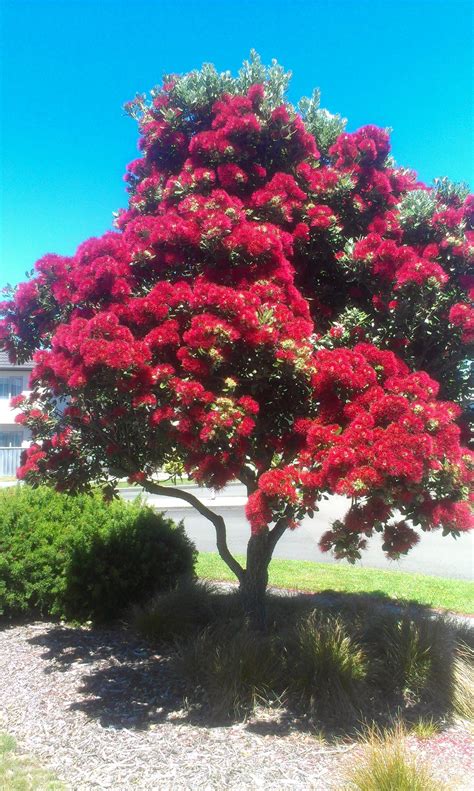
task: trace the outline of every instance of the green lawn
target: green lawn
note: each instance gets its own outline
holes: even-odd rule
[[[51,773],[39,767],[28,758],[17,753],[15,740],[8,734],[0,733],[0,791],[62,791],[65,787],[62,783],[55,779]]]
[[[412,573],[363,568],[346,564],[326,564],[304,561],[273,559],[269,568],[270,586],[314,592],[329,591],[387,596],[394,600],[409,601],[434,608],[444,609],[466,614],[474,614],[474,583],[460,580],[453,580]],[[236,581],[234,576],[216,553],[198,553],[197,572],[199,577],[215,580]],[[244,557],[237,557],[240,563],[244,563]]]

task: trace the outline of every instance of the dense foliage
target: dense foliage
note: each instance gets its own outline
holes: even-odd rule
[[[354,560],[375,529],[383,533],[385,551],[392,557],[407,551],[420,538],[413,526],[455,534],[469,528],[468,481],[473,458],[460,445],[459,406],[444,398],[463,399],[465,347],[473,338],[473,311],[468,300],[474,244],[474,197],[443,180],[429,188],[391,160],[388,132],[371,125],[347,134],[342,120],[320,109],[317,94],[300,104],[299,113],[284,99],[288,78],[276,64],[266,70],[254,56],[235,79],[208,66],[182,77],[168,76],[148,100],[140,95],[127,107],[139,122],[141,156],[127,167],[129,207],[116,216],[117,230],[82,243],[73,257],[47,255],[35,264],[36,274],[3,305],[2,339],[13,360],[35,353],[31,397],[15,402],[35,439],[18,474],[29,482],[49,481],[59,489],[82,491],[95,479],[112,495],[114,476],[126,475],[148,486],[157,468],[184,469],[195,480],[219,489],[234,477],[246,483],[249,493],[247,515],[254,535],[275,536],[317,508],[321,496],[335,492],[353,498],[347,517],[322,538],[322,547]]]
[[[120,501],[106,504],[101,496],[80,495],[72,498],[44,486],[34,490],[26,485],[2,491],[0,495],[0,612],[6,615],[37,614],[63,617],[80,621],[92,620],[101,621],[117,617],[131,604],[144,602],[155,592],[171,589],[183,574],[193,574],[194,548],[185,536],[184,529],[139,503],[131,504]]]

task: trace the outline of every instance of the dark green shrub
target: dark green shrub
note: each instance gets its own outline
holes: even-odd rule
[[[21,485],[0,492],[0,611],[7,615],[32,614],[57,616],[80,621],[103,621],[116,617],[129,605],[142,602],[158,591],[171,589],[181,576],[193,574],[195,548],[186,536],[182,525],[178,525],[139,502],[127,503],[119,500],[106,504],[99,494],[70,497],[46,488],[33,489]]]

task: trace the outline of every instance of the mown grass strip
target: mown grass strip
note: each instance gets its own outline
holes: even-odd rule
[[[18,753],[15,740],[8,734],[1,732],[0,737],[0,790],[5,791],[65,791],[65,785],[55,778],[53,774],[39,766],[29,758]]]
[[[465,614],[474,614],[474,583],[462,580],[448,579],[413,573],[363,568],[339,564],[325,564],[308,561],[273,559],[269,571],[269,584],[277,587],[314,592],[332,591],[350,594],[363,594],[384,597],[405,602],[410,602],[436,609],[443,609]],[[236,581],[234,576],[216,553],[198,553],[197,571],[198,577],[223,581]],[[244,564],[244,557],[238,556],[238,561]]]

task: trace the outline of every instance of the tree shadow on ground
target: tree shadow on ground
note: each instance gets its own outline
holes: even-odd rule
[[[219,727],[233,724],[234,720],[213,715],[205,705],[188,705],[189,688],[176,672],[174,651],[168,644],[156,651],[126,629],[106,630],[46,624],[44,632],[27,641],[45,648],[42,658],[46,664],[44,672],[48,674],[73,672],[77,679],[77,699],[69,709],[84,713],[88,719],[96,719],[103,727],[121,729],[146,730],[167,721],[179,725],[185,723],[203,727]],[[262,735],[284,735],[294,728],[294,718],[282,711],[280,716],[254,723],[254,730]]]
[[[224,720],[222,716],[213,713],[200,689],[190,689],[181,676],[174,648],[169,644],[149,644],[127,628],[86,628],[47,624],[42,632],[29,639],[29,643],[44,647],[45,673],[72,673],[76,679],[77,698],[70,708],[98,721],[105,728],[145,730],[165,722],[181,725],[187,723],[203,727],[221,726],[235,722],[236,718]],[[441,624],[442,640],[460,638],[472,644],[472,633],[462,621],[446,619],[419,605],[400,605],[381,594],[373,596],[324,592],[320,594],[299,594],[269,597],[269,619],[276,618],[284,624],[310,609],[337,616],[347,625],[367,622],[367,634],[384,628],[387,618],[393,623],[415,621],[424,625],[433,620]],[[330,737],[356,731],[362,721],[373,721],[385,726],[394,716],[411,722],[422,716],[434,716],[442,722],[448,722],[451,704],[448,694],[428,703],[402,699],[398,694],[384,699],[379,695],[368,703],[365,712],[348,710],[345,724],[338,723],[331,712],[313,717],[303,716],[284,704],[272,710],[264,708],[246,719],[246,728],[259,735],[284,735],[294,730],[322,730]],[[445,651],[443,675],[445,689],[451,686],[453,670],[446,661]]]
[[[184,686],[172,675],[172,651],[157,653],[126,629],[82,628],[48,624],[42,633],[29,639],[29,643],[44,647],[42,658],[45,662],[44,672],[48,674],[71,673],[77,678],[77,699],[70,708],[85,713],[88,718],[97,719],[103,727],[146,729],[152,725],[162,722],[181,709],[184,695]]]

